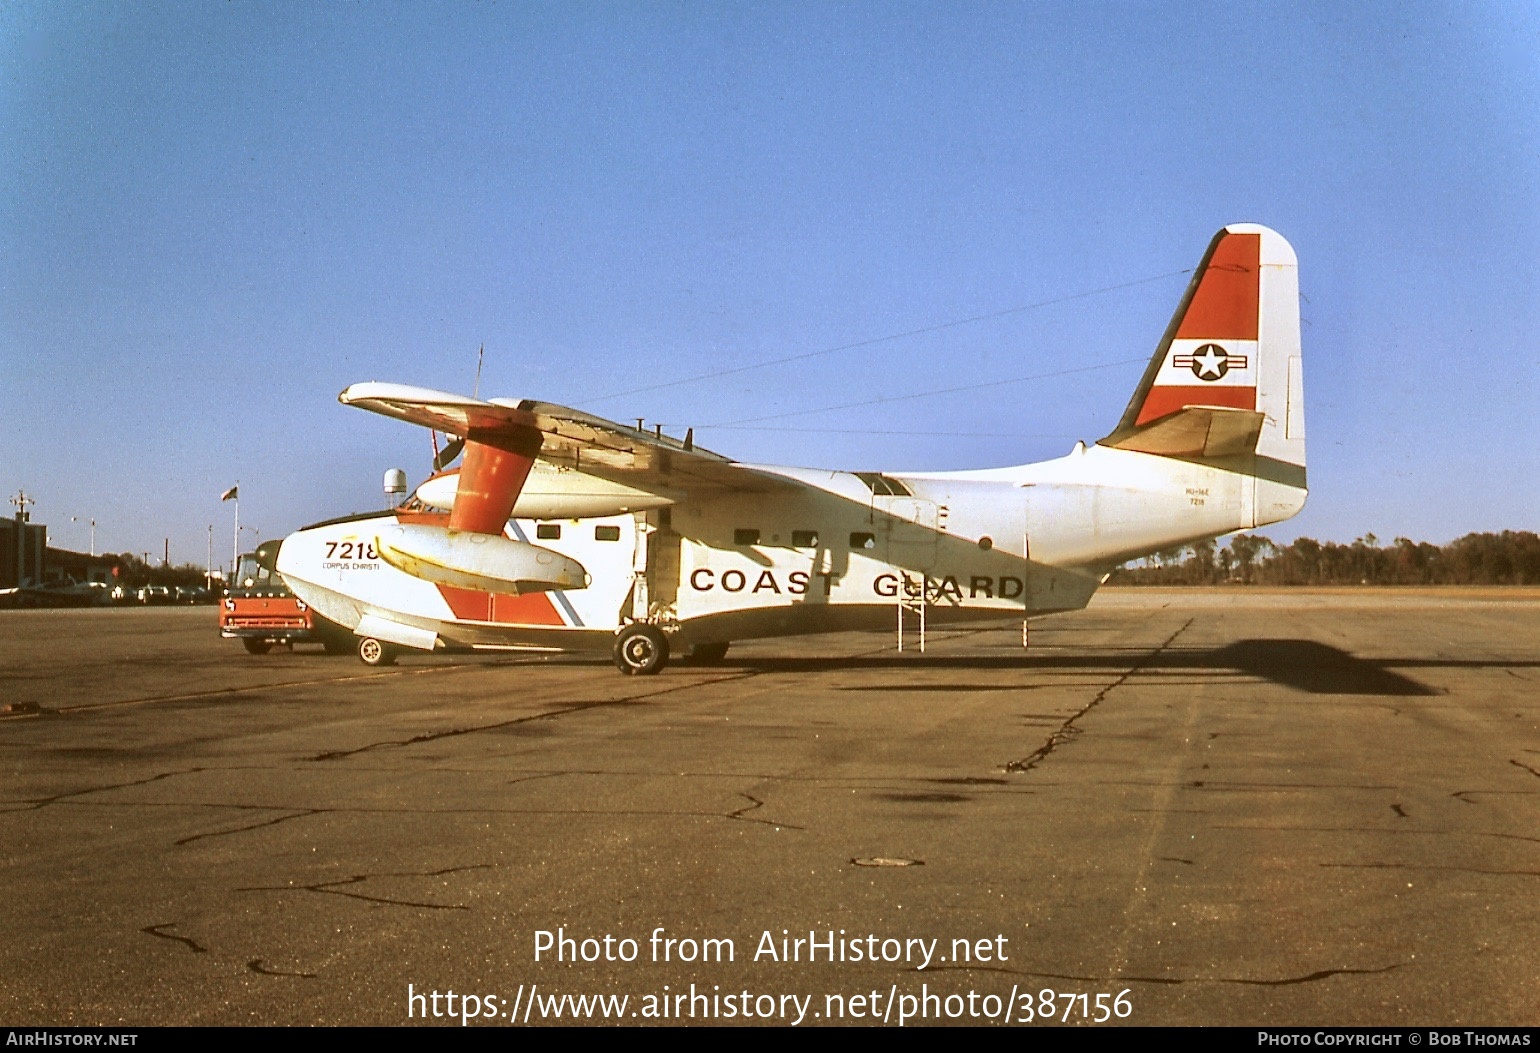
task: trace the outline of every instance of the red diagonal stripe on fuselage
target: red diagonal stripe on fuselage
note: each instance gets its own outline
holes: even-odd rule
[[[514,625],[549,626],[564,626],[565,624],[549,594],[543,592],[520,595],[501,593],[488,593],[441,584],[436,584],[438,589],[457,620]]]

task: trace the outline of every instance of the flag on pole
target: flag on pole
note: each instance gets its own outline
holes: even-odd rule
[[[238,499],[238,486],[233,486],[222,494],[220,500],[223,501],[234,499]]]

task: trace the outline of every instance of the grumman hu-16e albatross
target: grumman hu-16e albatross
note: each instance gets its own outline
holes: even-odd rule
[[[388,383],[356,383],[339,401],[463,438],[464,460],[457,471],[439,471],[396,509],[318,523],[285,539],[276,568],[305,603],[355,633],[364,662],[385,665],[400,651],[505,647],[610,650],[623,673],[656,674],[675,652],[703,662],[720,660],[733,640],[892,626],[906,607],[934,623],[1082,609],[1113,566],[1157,550],[1288,519],[1306,502],[1306,481],[1296,257],[1288,243],[1271,229],[1240,223],[1217,233],[1116,429],[1056,460],[1016,467],[940,473],[848,472],[742,464],[682,441],[537,401],[472,398]]]

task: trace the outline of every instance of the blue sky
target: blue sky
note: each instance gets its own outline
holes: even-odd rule
[[[356,380],[389,380],[469,392],[484,343],[482,394],[545,398],[624,420],[642,417],[744,461],[900,470],[983,467],[1048,459],[1112,429],[1210,235],[1228,221],[1264,222],[1289,238],[1301,258],[1311,490],[1308,509],[1270,537],[1451,539],[1471,531],[1537,528],[1540,283],[1540,10],[1526,3],[1398,4],[212,4],[5,4],[0,22],[0,490],[26,489],[56,544],[83,549],[94,516],[99,550],[159,552],[169,535],[173,562],[202,562],[212,523],[217,561],[229,556],[232,508],[217,497],[239,479],[243,522],[275,537],[309,521],[380,505],[380,474],[395,465],[420,479],[431,452],[426,432],[338,406],[336,392]],[[706,379],[691,378],[854,344],[861,346]]]

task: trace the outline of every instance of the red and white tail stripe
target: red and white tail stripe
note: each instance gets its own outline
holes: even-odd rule
[[[1119,425],[1120,435],[1190,407],[1215,407],[1261,412],[1265,418],[1257,453],[1298,465],[1305,464],[1296,258],[1288,242],[1270,228],[1239,223],[1225,228],[1214,237],[1158,350]]]
[[[1191,405],[1211,406],[1255,410],[1257,386],[1255,365],[1259,330],[1260,234],[1222,232],[1201,268],[1134,423],[1144,424]]]

